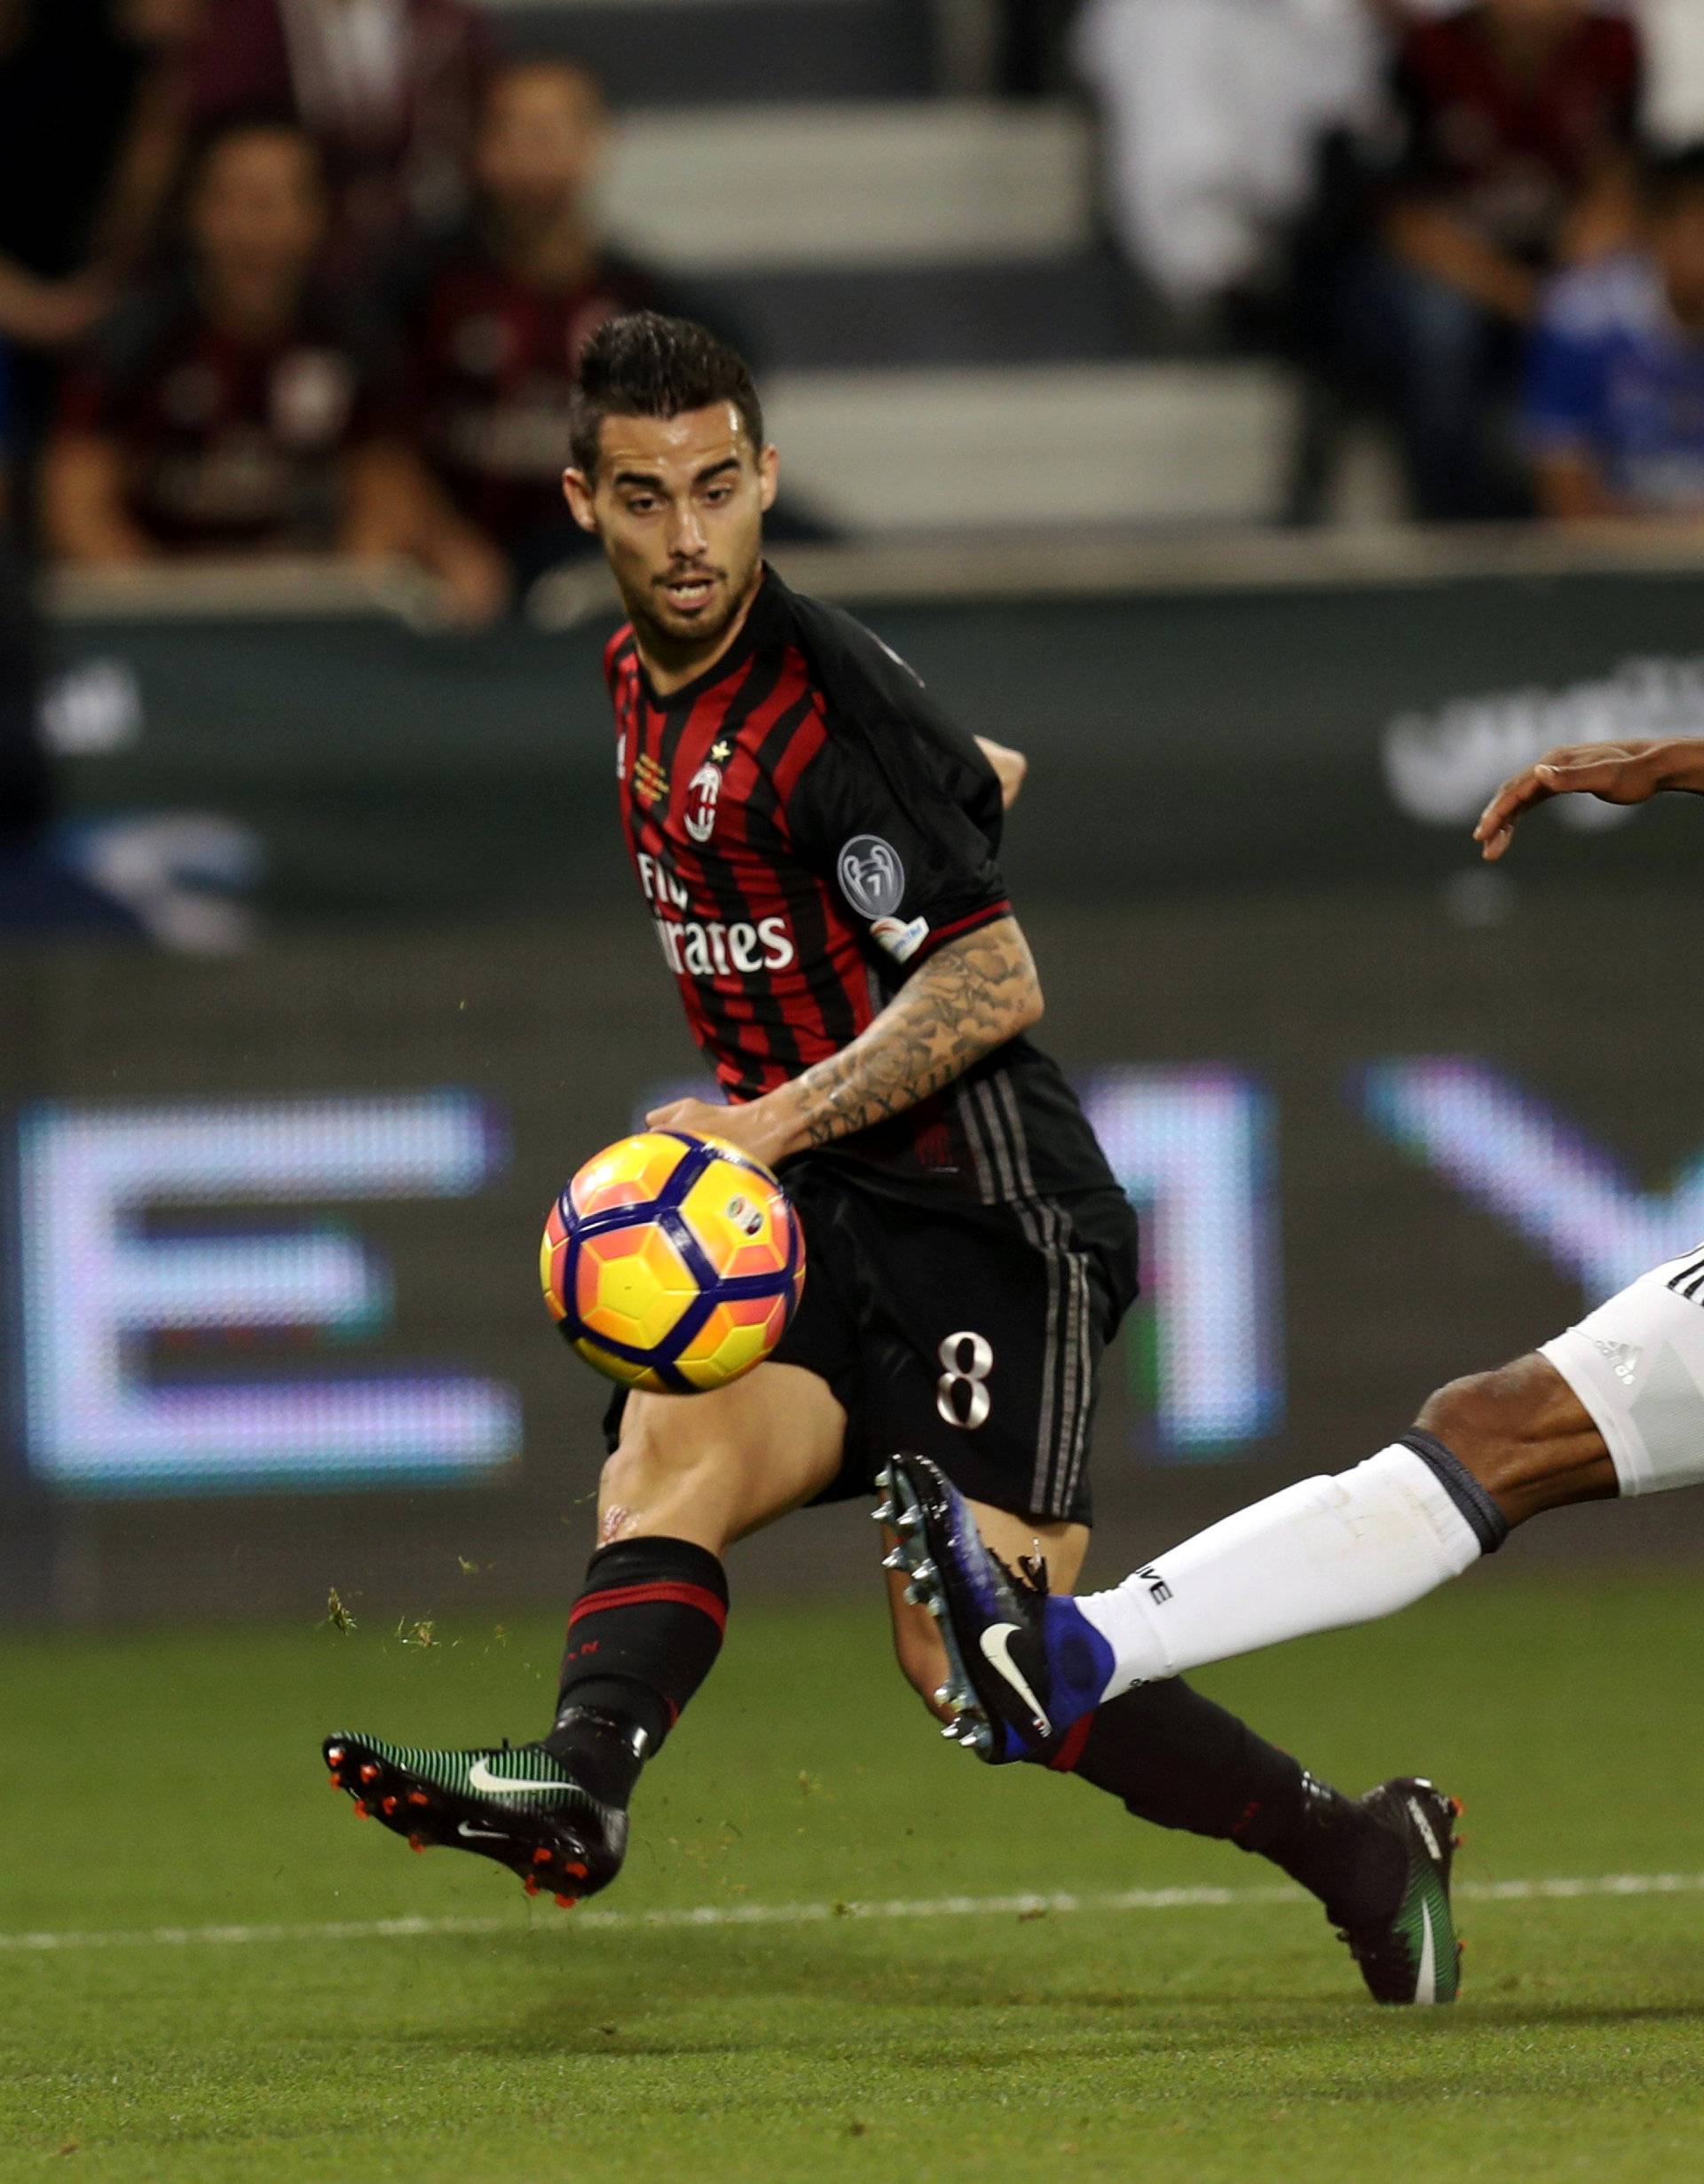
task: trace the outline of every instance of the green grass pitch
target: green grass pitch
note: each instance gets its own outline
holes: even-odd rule
[[[874,1597],[866,1606],[736,1611],[722,1665],[640,1792],[628,1872],[601,1904],[564,1915],[485,1864],[444,1850],[419,1858],[327,1789],[317,1739],[339,1725],[423,1741],[525,1738],[549,1704],[556,1628],[440,1614],[430,1648],[373,1627],[12,1640],[0,1647],[8,1726],[0,1891],[0,2178],[479,2184],[1029,2180],[1676,2179],[1704,2171],[1704,1889],[1464,1902],[1468,1982],[1454,2011],[1379,2012],[1314,1907],[1233,1850],[1142,1828],[1085,1786],[1018,1770],[990,1772],[942,1744],[897,1682]],[[1465,1883],[1704,1873],[1704,1741],[1698,1733],[1696,1587],[1676,1577],[1530,1579],[1494,1569],[1398,1622],[1238,1663],[1202,1682],[1347,1787],[1399,1770],[1426,1770],[1468,1799]],[[1108,1909],[1101,1894],[1219,1887],[1237,1899]],[[817,1915],[694,1925],[643,1913],[791,1905]],[[1091,1900],[1043,1912],[938,1905],[1040,1890]],[[227,1939],[142,1937],[165,1928],[239,1929]],[[933,1901],[927,1915],[871,1915],[864,1906]],[[19,1945],[36,1934],[106,1936],[75,1946]],[[375,1935],[370,1923],[414,1917],[423,1930]]]

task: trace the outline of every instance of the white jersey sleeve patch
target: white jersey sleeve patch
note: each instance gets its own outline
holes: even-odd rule
[[[1626,1497],[1704,1483],[1704,1246],[1699,1250],[1654,1268],[1540,1351],[1578,1396],[1605,1439]]]

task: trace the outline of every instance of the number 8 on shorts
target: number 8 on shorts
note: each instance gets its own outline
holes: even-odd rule
[[[994,1363],[992,1346],[982,1334],[966,1330],[946,1336],[940,1344],[937,1355],[944,1369],[936,1384],[936,1409],[946,1423],[970,1431],[981,1427],[990,1415],[991,1399],[986,1381]]]

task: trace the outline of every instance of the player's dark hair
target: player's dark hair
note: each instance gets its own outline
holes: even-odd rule
[[[1682,201],[1704,197],[1704,140],[1697,140],[1649,156],[1642,169],[1642,190],[1648,209],[1660,217],[1673,211]]]
[[[591,479],[596,475],[602,422],[610,415],[667,419],[722,403],[733,404],[756,451],[765,445],[761,405],[748,366],[730,346],[698,322],[647,311],[624,315],[605,322],[582,351],[570,414],[570,442],[574,466]]]

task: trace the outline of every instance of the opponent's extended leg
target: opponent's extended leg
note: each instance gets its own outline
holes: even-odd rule
[[[1550,1508],[1704,1478],[1704,1384],[1660,1390],[1672,1461],[1637,1470],[1608,1402],[1589,1405],[1580,1352],[1598,1362],[1597,1349],[1579,1331],[1508,1367],[1454,1383],[1428,1399],[1412,1430],[1349,1472],[1303,1481],[1231,1517],[1153,1561],[1115,1589],[1080,1599],[1073,1606],[1115,1656],[1108,1693],[1291,1638],[1377,1619],[1412,1604],[1502,1546],[1512,1527]]]
[[[1534,1353],[1501,1368],[1464,1377],[1432,1393],[1418,1413],[1415,1431],[1431,1436],[1486,1491],[1510,1530],[1550,1510],[1584,1502],[1615,1498],[1620,1491],[1614,1463],[1595,1423],[1572,1388],[1542,1353]]]
[[[1136,1818],[1219,1840],[1268,1860],[1315,1896],[1354,1957],[1373,1995],[1386,2003],[1450,2001],[1456,1991],[1458,1953],[1448,1898],[1456,1805],[1422,1778],[1400,1778],[1353,1802],[1179,1679],[1140,1685],[1078,1717],[1064,1734],[1037,1739],[1032,1706],[1015,1698],[1004,1678],[972,1677],[955,1627],[966,1619],[940,1612],[962,1561],[980,1566],[990,1597],[1013,1588],[1012,1568],[1028,1565],[1030,1598],[1067,1605],[1057,1589],[1076,1581],[1089,1540],[1084,1526],[1043,1526],[963,1498],[923,1459],[897,1458],[886,1475],[878,1518],[888,1524],[889,1584],[897,1654],[907,1675],[956,1739],[990,1762],[1029,1758],[1117,1797]]]
[[[1704,1482],[1704,1249],[1650,1271],[1542,1349],[1508,1367],[1454,1382],[1428,1399],[1412,1432],[1352,1472],[1293,1487],[1155,1561],[1158,1595],[1138,1581],[1079,1604],[1119,1655],[1119,1677],[1162,1672],[1164,1660],[1187,1667],[1285,1638],[1369,1619],[1410,1604],[1501,1544],[1509,1530],[1549,1509],[1587,1501],[1670,1490]]]
[[[690,1398],[635,1396],[626,1407],[619,1445],[604,1468],[599,1502],[599,1542],[571,1616],[555,1723],[537,1744],[459,1752],[426,1752],[342,1731],[325,1741],[334,1783],[419,1849],[438,1842],[492,1857],[521,1875],[531,1894],[546,1885],[566,1904],[610,1883],[625,1858],[628,1802],[642,1767],[659,1747],[719,1653],[729,1598],[720,1556],[724,1546],[809,1501],[837,1471],[846,1415],[823,1380],[799,1368],[770,1362],[722,1390]]]
[[[1458,1382],[1429,1398],[1415,1427],[1399,1441],[1347,1473],[1304,1480],[1227,1518],[1147,1565],[1116,1589],[1069,1600],[1050,1597],[999,1569],[910,1459],[914,1492],[940,1544],[931,1561],[943,1572],[943,1602],[977,1702],[1034,1740],[1044,1717],[1053,1733],[1127,1689],[1298,1636],[1376,1619],[1412,1604],[1502,1545],[1511,1527],[1548,1508],[1614,1494],[1618,1470],[1594,1418],[1546,1356],[1534,1355],[1501,1370]],[[1704,1395],[1698,1399],[1700,1452],[1704,1455]]]
[[[1438,1391],[1407,1435],[1350,1472],[1306,1480],[1211,1527],[1107,1592],[1056,1601],[997,1565],[927,1465],[907,1458],[915,1535],[925,1539],[965,1678],[983,1710],[1033,1740],[1044,1719],[1054,1733],[1132,1686],[1290,1638],[1374,1619],[1409,1604],[1501,1546],[1511,1527],[1551,1506],[1704,1483],[1704,1249],[1653,1269],[1537,1353]]]

